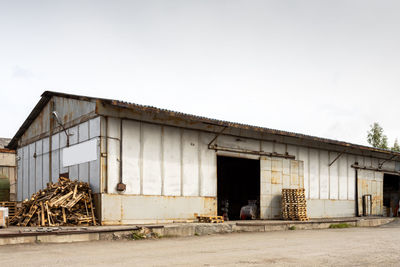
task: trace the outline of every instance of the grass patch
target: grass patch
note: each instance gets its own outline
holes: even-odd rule
[[[348,228],[353,227],[347,223],[339,223],[337,224],[332,224],[328,227],[330,228],[334,228],[332,229],[339,228]]]
[[[295,226],[291,226],[287,229],[292,230],[296,230],[296,227]]]
[[[130,237],[134,240],[138,240],[145,239],[145,235],[142,233],[136,231],[132,231],[132,236]]]

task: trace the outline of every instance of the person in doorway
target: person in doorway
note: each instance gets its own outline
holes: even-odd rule
[[[392,209],[393,211],[393,217],[397,217],[398,216],[399,206],[399,201],[400,201],[398,196],[396,195],[394,196],[393,197],[393,203],[392,201],[393,205]]]
[[[396,217],[400,217],[400,199],[399,199],[397,207]]]

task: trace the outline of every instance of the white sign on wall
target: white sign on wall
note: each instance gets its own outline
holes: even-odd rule
[[[63,167],[66,167],[83,163],[96,160],[97,158],[97,139],[93,139],[88,141],[68,147],[67,147],[62,150],[63,156]]]

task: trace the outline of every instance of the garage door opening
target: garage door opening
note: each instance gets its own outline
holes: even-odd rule
[[[396,216],[398,211],[398,206],[400,198],[400,176],[387,174],[384,174],[383,193],[383,204],[386,208],[386,216]]]
[[[229,220],[236,220],[240,219],[240,211],[242,207],[248,205],[250,201],[255,201],[259,212],[260,194],[260,161],[257,160],[229,157],[219,156],[217,158],[217,179],[218,215],[222,216],[227,213]]]

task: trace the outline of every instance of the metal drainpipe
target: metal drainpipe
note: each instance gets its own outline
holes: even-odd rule
[[[55,109],[54,101],[51,101],[50,104],[50,111],[49,115],[50,119],[50,123],[49,128],[50,126],[49,137],[49,182],[52,183],[52,139],[54,124],[54,119],[52,115],[52,112],[56,110]]]
[[[108,152],[109,154],[108,145],[108,129],[109,125],[108,121],[108,117],[105,117],[105,149],[104,149],[106,156],[104,160],[103,158],[103,164],[105,164],[104,175],[104,181],[103,179],[104,185],[103,185],[105,193],[109,193],[108,182]]]
[[[358,169],[355,169],[355,209],[356,217],[360,217],[359,213],[359,209],[358,192]]]
[[[123,184],[123,180],[122,173],[123,175],[122,169],[123,165],[122,167],[122,159],[123,155],[122,148],[123,150],[122,145],[123,128],[123,119],[121,119],[120,124],[120,141],[119,139],[120,147],[120,157],[119,161],[120,165],[119,172],[119,181],[122,185]]]

